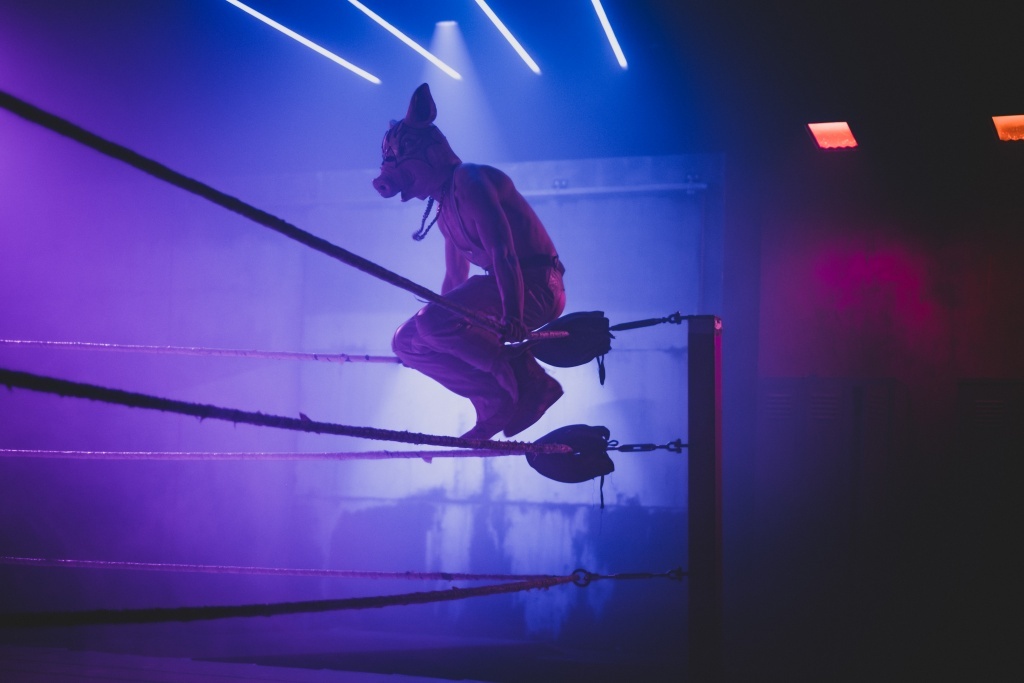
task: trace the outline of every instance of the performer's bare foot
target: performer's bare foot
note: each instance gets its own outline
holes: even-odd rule
[[[477,440],[491,440],[497,434],[502,431],[502,424],[494,421],[484,421],[478,423],[471,429],[461,436],[462,439]]]
[[[519,386],[519,400],[515,407],[515,411],[503,430],[506,437],[511,437],[525,430],[537,422],[546,412],[563,394],[563,390],[560,384],[537,365],[536,369],[529,373],[529,377]],[[532,364],[536,365],[536,361],[531,358]]]
[[[490,440],[497,434],[502,431],[512,418],[515,412],[516,406],[509,397],[503,404],[496,413],[485,419],[480,419],[478,414],[478,420],[475,426],[461,436],[461,438],[470,439]]]

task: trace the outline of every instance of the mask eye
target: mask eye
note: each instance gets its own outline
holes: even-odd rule
[[[397,161],[398,153],[392,142],[393,138],[393,133],[397,133],[398,124],[389,129],[383,138],[381,148],[382,158],[382,162],[393,162]]]
[[[381,152],[382,154],[382,162],[393,162],[397,160],[397,155],[389,143],[386,136],[382,144]]]

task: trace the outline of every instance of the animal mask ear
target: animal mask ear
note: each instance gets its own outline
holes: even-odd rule
[[[433,100],[427,83],[423,83],[413,93],[405,120],[406,123],[415,127],[426,127],[433,123],[436,117],[437,113],[435,104]]]

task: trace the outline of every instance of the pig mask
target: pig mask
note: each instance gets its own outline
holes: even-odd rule
[[[382,160],[380,174],[373,181],[373,186],[383,198],[390,198],[400,193],[403,203],[413,197],[424,199],[440,190],[449,177],[453,167],[462,162],[451,149],[446,138],[433,123],[438,114],[428,86],[425,82],[413,93],[405,119],[393,121],[382,142]]]

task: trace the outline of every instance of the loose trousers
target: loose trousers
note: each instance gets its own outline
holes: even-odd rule
[[[511,402],[518,401],[518,383],[511,362],[516,354],[529,354],[528,349],[511,350],[503,345],[497,334],[468,322],[458,314],[431,302],[396,330],[392,345],[393,351],[406,366],[417,370],[437,381],[451,391],[470,400],[476,410],[478,423],[491,418]],[[565,297],[561,268],[545,266],[523,268],[524,294],[524,324],[532,330],[557,318],[564,311]],[[449,292],[446,297],[468,308],[498,320],[504,314],[495,276],[489,275],[473,275],[463,284]],[[527,362],[537,365],[531,355]]]

